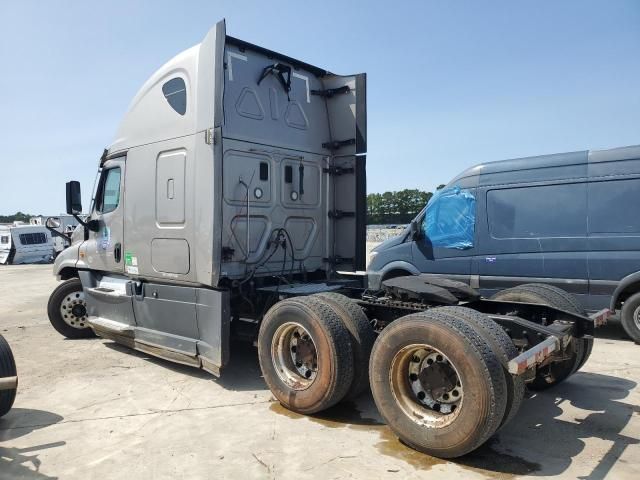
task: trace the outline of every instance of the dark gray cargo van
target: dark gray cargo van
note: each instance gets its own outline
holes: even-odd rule
[[[384,242],[372,251],[368,271],[369,288],[378,290],[385,279],[408,274],[429,273],[467,282],[484,296],[490,296],[503,289],[526,283],[543,283],[555,285],[578,296],[587,310],[596,311],[606,308],[620,310],[624,328],[636,342],[640,342],[640,216],[637,211],[640,206],[640,145],[608,150],[565,153],[493,162],[472,167],[455,178],[433,198],[402,235]]]

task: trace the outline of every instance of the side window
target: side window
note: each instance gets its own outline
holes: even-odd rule
[[[610,233],[640,234],[640,216],[629,213],[628,207],[640,205],[640,178],[635,179],[611,180],[589,183],[589,189],[588,194],[590,199],[588,208],[589,228],[589,233],[597,234]]]
[[[9,237],[8,235],[4,235],[0,237],[0,243],[3,244],[8,244],[9,242]]]
[[[454,187],[444,190],[438,191],[428,203],[422,225],[423,233],[433,247],[460,249],[466,249],[474,247],[475,217],[475,198],[471,191]]]
[[[186,86],[184,81],[182,78],[176,77],[163,84],[162,89],[164,96],[171,107],[178,113],[183,116],[186,112],[186,104],[187,100],[186,93]]]
[[[585,236],[587,229],[587,218],[586,183],[577,183],[575,184],[549,185],[491,190],[487,192],[487,213],[490,236],[497,239],[530,238],[552,238]]]
[[[97,213],[108,213],[116,209],[119,203],[120,193],[121,169],[118,167],[104,171],[97,196],[96,209]]]
[[[37,232],[35,233],[31,233],[19,234],[20,243],[23,245],[28,245],[43,244],[47,243],[47,237],[45,233],[41,232]]]

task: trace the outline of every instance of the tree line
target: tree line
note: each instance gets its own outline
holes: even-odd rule
[[[12,223],[15,221],[21,221],[29,224],[29,219],[35,215],[26,214],[20,211],[12,215],[0,215],[0,223]]]
[[[371,193],[367,195],[367,224],[405,224],[410,222],[422,209],[428,202],[434,193],[415,189],[403,189],[405,190],[380,193]],[[438,185],[437,190],[442,188],[446,185]]]

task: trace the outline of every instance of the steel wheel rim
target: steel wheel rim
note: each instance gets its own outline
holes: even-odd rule
[[[316,346],[312,336],[302,325],[294,322],[287,322],[280,326],[276,331],[273,337],[271,351],[273,365],[279,378],[289,387],[295,390],[305,390],[313,384],[318,372],[318,358]]]
[[[635,309],[633,317],[634,323],[636,328],[640,330],[640,306]]]
[[[419,425],[431,428],[442,428],[448,426],[459,416],[463,406],[464,396],[463,386],[458,371],[448,357],[434,347],[426,344],[413,344],[405,347],[396,353],[392,361],[389,376],[390,386],[397,403],[407,417]],[[435,398],[430,394],[425,381],[432,376],[442,376],[452,388],[444,387],[430,391],[436,393]],[[426,371],[434,366],[430,373]]]
[[[63,320],[66,324],[76,329],[82,329],[89,328],[87,321],[88,317],[86,307],[86,303],[83,291],[78,291],[67,294],[62,301],[60,307],[60,313]]]

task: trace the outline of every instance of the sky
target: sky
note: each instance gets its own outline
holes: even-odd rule
[[[468,167],[482,162],[533,155],[640,144],[640,0],[422,1],[210,1],[64,1],[0,0],[0,214],[20,212],[53,215],[64,211],[66,180],[81,180],[86,207],[101,151],[112,142],[115,131],[133,96],[151,74],[174,55],[200,42],[210,27],[226,17],[228,34],[341,74],[367,72],[368,192],[380,192],[410,188],[432,190]]]

